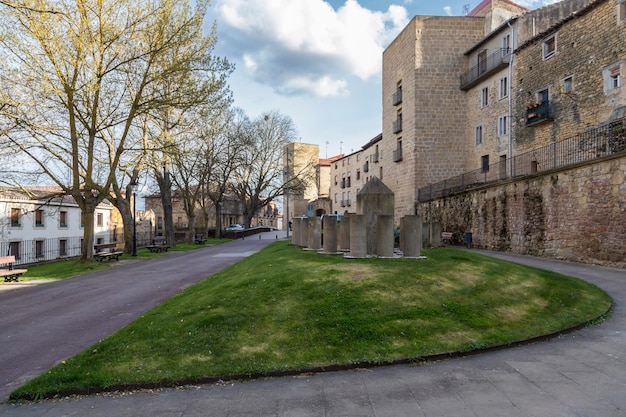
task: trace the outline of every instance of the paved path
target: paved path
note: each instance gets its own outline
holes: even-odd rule
[[[120,417],[165,416],[170,417],[241,416],[370,416],[517,417],[582,417],[626,417],[626,271],[505,254],[489,253],[494,256],[579,277],[598,285],[611,294],[616,302],[613,316],[603,324],[545,342],[422,366],[396,366],[217,385],[211,385],[126,394],[113,397],[98,396],[19,406],[0,404],[0,416],[58,417],[65,416],[113,416]]]

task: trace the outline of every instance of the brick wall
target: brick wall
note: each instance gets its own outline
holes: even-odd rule
[[[455,232],[458,239],[467,231],[472,231],[475,245],[482,248],[547,257],[571,261],[626,268],[626,156],[589,164],[582,164],[576,167],[473,191],[418,205],[416,210],[428,221],[441,222],[442,230]]]

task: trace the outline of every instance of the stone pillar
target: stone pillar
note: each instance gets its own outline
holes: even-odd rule
[[[377,236],[377,219],[379,215],[389,215],[393,216],[395,208],[394,194],[378,177],[374,176],[367,182],[363,188],[357,195],[357,214],[366,216],[367,240],[367,255],[373,255],[378,253],[377,248],[378,237]]]
[[[321,249],[321,221],[320,217],[314,216],[308,218],[308,224],[309,228],[308,241],[307,248],[313,250],[317,250]]]
[[[394,227],[393,225],[394,215],[378,215],[376,224],[377,244],[376,254],[380,257],[393,257],[394,241]]]
[[[339,242],[338,249],[341,251],[350,251],[350,226],[352,213],[347,213],[343,215],[343,216],[339,226]]]
[[[324,253],[336,253],[338,245],[338,231],[337,216],[324,216],[322,221],[323,231],[323,249]]]
[[[350,249],[349,256],[355,258],[363,258],[367,256],[367,226],[366,217],[363,215],[353,215],[350,216]]]
[[[292,219],[292,236],[291,243],[296,246],[300,246],[300,237],[301,233],[300,229],[301,227],[301,218],[297,217]]]
[[[440,246],[442,245],[441,234],[441,224],[438,222],[432,222],[431,225],[431,243],[433,247]]]
[[[306,247],[308,243],[309,228],[308,221],[309,219],[306,217],[301,217],[300,235],[299,244],[302,247]]]
[[[422,222],[422,235],[421,233],[422,239],[422,247],[425,242],[429,242],[427,243],[432,247],[431,229],[430,224],[431,223],[426,222]]]
[[[422,244],[422,226],[421,217],[416,215],[412,215],[410,216],[406,216],[402,218],[402,224],[401,235],[404,235],[404,244],[403,253],[405,257],[419,257],[421,252]]]

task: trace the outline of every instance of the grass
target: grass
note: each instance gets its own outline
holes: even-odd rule
[[[83,263],[78,258],[72,258],[56,261],[27,266],[28,272],[19,278],[22,281],[45,280],[58,280],[107,269],[114,265],[116,261],[102,262],[95,261]],[[142,260],[146,260],[166,255],[166,253],[152,253],[147,249],[140,248],[137,252],[137,259]],[[174,247],[169,251],[187,251],[201,248],[206,246],[184,242],[186,243],[179,243]],[[232,239],[219,239],[213,238],[207,240],[207,244],[215,244],[224,243]],[[129,254],[124,254],[120,259],[133,259]]]
[[[261,375],[277,371],[294,371],[326,366],[390,362],[403,359],[417,359],[448,352],[467,352],[477,348],[508,344],[565,329],[596,318],[608,311],[611,298],[598,288],[577,279],[450,248],[433,249],[426,252],[428,260],[390,259],[345,260],[337,256],[323,256],[278,242],[258,253],[193,286],[145,314],[126,327],[26,384],[11,395],[13,399],[30,399],[70,392],[91,392],[119,386],[163,385],[235,375]]]

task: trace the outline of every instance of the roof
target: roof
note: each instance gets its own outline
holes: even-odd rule
[[[473,16],[477,16],[480,11],[488,5],[492,3],[493,0],[484,0],[479,4],[466,15],[471,17]],[[522,9],[529,10],[531,10],[514,2],[510,0],[499,0],[500,2],[508,4]]]
[[[591,11],[598,6],[609,0],[593,0],[578,10],[572,13],[568,16],[553,25],[544,31],[531,38],[518,47],[516,50],[517,51],[524,49],[530,45],[534,43],[539,39],[542,39],[551,33],[563,26],[570,21],[587,13]]]
[[[382,140],[382,133],[380,133],[369,141],[368,143],[363,146],[362,145],[362,150],[364,150],[370,147],[376,143]]]
[[[320,164],[318,165],[329,165],[338,160],[343,158],[345,156],[344,154],[340,154],[340,155],[333,156],[329,158],[320,158],[318,163]]]

